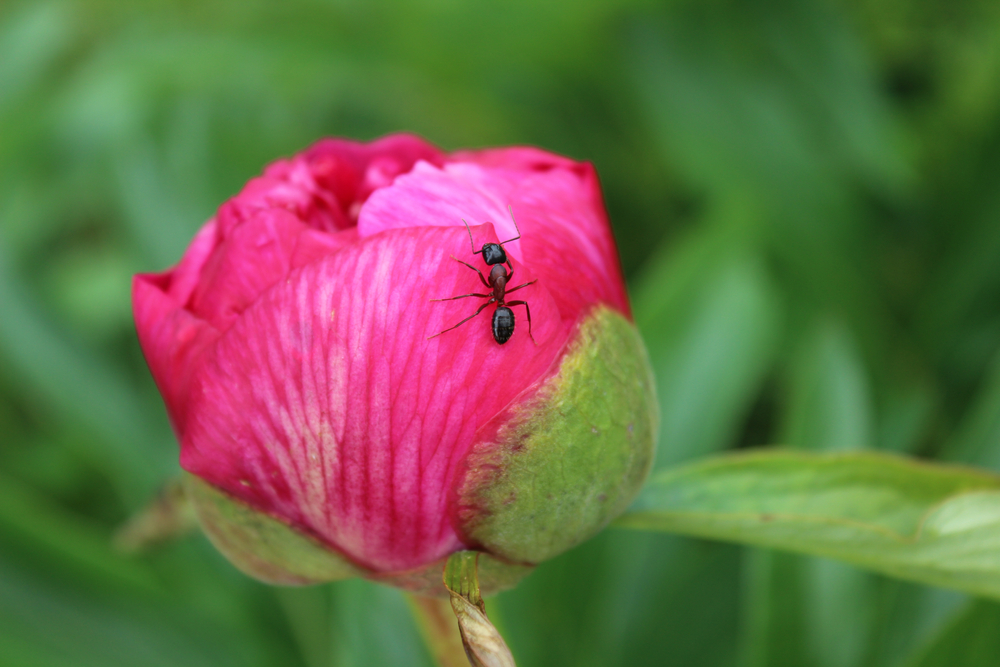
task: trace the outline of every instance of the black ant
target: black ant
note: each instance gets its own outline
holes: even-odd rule
[[[478,308],[476,312],[453,326],[429,337],[428,340],[454,329],[481,313],[488,306],[496,302],[497,306],[492,319],[492,334],[497,344],[504,344],[510,339],[514,331],[515,321],[514,315],[509,306],[523,305],[526,310],[531,341],[535,342],[532,334],[530,310],[527,302],[522,300],[506,301],[506,294],[534,284],[536,279],[509,289],[507,287],[514,274],[513,266],[502,245],[520,239],[520,233],[513,215],[512,208],[508,206],[511,217],[517,231],[517,236],[500,243],[485,243],[478,252],[475,249],[470,227],[463,218],[470,240],[470,244],[473,254],[482,254],[485,263],[492,266],[488,281],[479,269],[453,256],[451,258],[473,270],[478,274],[482,282],[491,292],[487,294],[473,293],[440,299],[434,299],[430,301],[444,301],[472,297],[487,298],[488,300]],[[502,265],[506,263],[509,271]]]

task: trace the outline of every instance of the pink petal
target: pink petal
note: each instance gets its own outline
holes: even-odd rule
[[[456,471],[476,437],[476,429],[547,375],[569,334],[547,289],[540,283],[517,292],[530,302],[536,345],[530,340],[520,306],[514,308],[519,323],[511,341],[500,347],[489,332],[492,307],[459,328],[432,339],[426,338],[470,315],[486,300],[473,298],[433,303],[429,299],[483,290],[476,273],[448,258],[468,251],[465,228],[444,229],[423,227],[370,235],[329,258],[303,266],[258,298],[206,356],[192,387],[181,457],[182,467],[263,510],[282,517],[325,540],[361,564],[380,571],[398,571],[423,565],[461,547],[449,513]],[[523,266],[520,280],[534,277]]]
[[[186,304],[190,299],[196,288],[201,276],[202,269],[218,243],[218,226],[213,218],[201,228],[189,246],[181,260],[176,267],[160,274],[145,274],[144,278],[159,285],[163,291],[167,292],[173,301],[179,304]]]
[[[418,162],[410,173],[397,178],[392,186],[375,191],[363,207],[358,221],[359,234],[363,237],[388,229],[398,229],[415,225],[462,226],[463,218],[473,225],[491,221],[501,241],[518,235],[507,209],[511,205],[522,237],[504,246],[516,265],[530,266],[555,299],[563,318],[572,322],[582,312],[598,303],[605,303],[630,316],[630,309],[613,238],[605,213],[595,172],[589,164],[571,163],[569,169],[561,164],[540,171],[481,166],[468,163],[450,163],[441,168]],[[460,257],[471,258],[471,250],[467,244]],[[474,242],[477,250],[485,240],[478,237]]]
[[[191,378],[202,354],[218,339],[219,332],[204,321],[187,312],[164,288],[164,275],[141,275],[134,276],[132,296],[134,316],[140,344],[154,379],[164,399],[171,421],[178,436],[184,431]],[[183,277],[183,272],[174,270]]]
[[[396,176],[409,170],[418,159],[438,164],[443,163],[443,156],[435,147],[412,135],[392,135],[368,144],[338,139],[323,139],[301,154],[269,165],[262,176],[250,180],[237,196],[225,203],[220,209],[218,217],[223,235],[261,210],[285,209],[314,229],[330,232],[346,229],[355,224],[360,206],[374,190],[389,185]]]
[[[281,209],[260,209],[249,213],[249,217],[237,225],[229,225],[226,236],[219,241],[202,268],[200,280],[191,298],[189,307],[194,314],[208,321],[218,330],[225,331],[232,323],[261,293],[299,267],[336,252],[357,238],[354,228],[335,234],[322,233],[306,225],[288,211]]]
[[[269,165],[262,176],[250,180],[238,195],[221,206],[217,215],[221,233],[225,235],[261,210],[284,209],[315,229],[330,232],[348,228],[352,223],[334,193],[324,184],[319,183],[307,163],[300,156],[289,160],[282,160]],[[347,174],[343,177],[347,181],[355,175]]]
[[[530,146],[519,146],[517,147],[496,148],[474,151],[459,151],[449,156],[448,162],[457,162],[474,163],[484,166],[529,171],[547,171],[553,168],[561,168],[571,170],[581,170],[589,165]]]
[[[330,138],[321,140],[308,149],[303,155],[319,184],[335,195],[351,224],[356,223],[359,208],[374,190],[391,184],[395,177],[410,170],[417,161],[421,160],[434,164],[443,164],[444,156],[437,148],[414,135],[394,134],[367,144],[339,139]]]

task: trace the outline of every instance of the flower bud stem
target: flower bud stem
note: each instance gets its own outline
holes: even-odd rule
[[[440,667],[464,667],[470,664],[474,667],[516,667],[512,655],[500,634],[485,615],[485,604],[480,593],[478,574],[479,552],[463,551],[452,554],[446,562],[443,573],[443,582],[450,595],[450,600],[410,595],[410,605],[430,651]],[[458,620],[457,627],[452,616]]]
[[[480,594],[478,575],[478,553],[470,551],[464,551],[451,554],[444,568],[443,581],[451,596],[451,605],[457,619],[461,637],[469,663],[474,667],[516,667],[512,655],[502,637],[486,616],[485,603]]]
[[[418,626],[436,665],[440,667],[466,667],[468,663],[461,635],[456,624],[450,602],[446,599],[409,594],[407,597]]]

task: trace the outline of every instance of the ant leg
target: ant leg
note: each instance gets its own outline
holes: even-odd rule
[[[435,302],[453,300],[469,297],[473,297],[490,298],[492,295],[488,294],[471,293],[457,296],[449,297],[445,298],[431,299],[428,301]]]
[[[538,279],[531,281],[506,290],[505,289],[505,293],[510,293],[517,290],[531,285],[536,283]]]
[[[438,333],[428,337],[426,340],[439,336],[458,327],[481,313],[485,308],[493,303],[496,300],[492,298],[490,300],[481,305],[474,314],[464,319],[455,325],[439,332]],[[529,334],[530,332],[530,315],[529,317]]]
[[[537,343],[533,337],[531,324],[531,320],[530,309],[527,302],[522,300],[518,300],[514,301],[508,301],[504,304],[508,306],[519,305],[523,305],[526,310],[529,329],[529,336],[534,344],[537,346]]]
[[[511,205],[509,203],[508,209],[512,219],[515,225],[515,229],[517,230],[517,236],[501,243],[499,245],[503,245],[506,243],[517,240],[521,237],[516,221],[513,214]]]
[[[452,254],[451,258],[460,263],[475,271],[479,276],[482,282],[487,288],[492,289],[492,288],[479,269],[464,261],[457,258],[455,258]]]

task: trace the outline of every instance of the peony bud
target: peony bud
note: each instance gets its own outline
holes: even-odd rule
[[[450,553],[465,549],[481,550],[480,577],[486,590],[510,585],[534,565],[590,537],[626,508],[647,475],[653,455],[656,409],[646,352],[635,329],[594,168],[534,149],[518,148],[444,154],[416,137],[396,135],[367,144],[325,139],[293,159],[276,162],[222,207],[197,235],[178,266],[164,273],[135,276],[132,299],[139,339],[179,440],[191,501],[208,536],[240,569],[267,582],[306,583],[361,575],[416,589],[440,587],[441,565]],[[493,294],[466,262],[489,278],[490,268],[474,250],[501,241],[513,270],[505,298],[514,316],[514,333],[502,346],[494,339],[490,320],[497,306],[481,296],[433,301],[464,294]],[[483,313],[450,330],[485,304]]]

